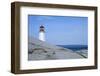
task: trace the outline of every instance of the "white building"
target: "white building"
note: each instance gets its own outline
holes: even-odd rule
[[[39,40],[44,41],[45,41],[45,29],[43,25],[41,25],[39,31]]]

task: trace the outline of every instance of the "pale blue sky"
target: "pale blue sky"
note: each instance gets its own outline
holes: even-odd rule
[[[39,29],[40,25],[44,25],[45,29],[46,41],[53,44],[58,45],[87,45],[88,43],[87,39],[88,41],[88,17],[83,17],[67,16],[50,16],[34,15],[29,15],[28,18],[28,35],[30,36],[34,36],[32,37],[38,38],[39,34]]]

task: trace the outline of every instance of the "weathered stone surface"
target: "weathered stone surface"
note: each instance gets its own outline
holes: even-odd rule
[[[35,38],[30,37],[29,39],[28,46],[28,60],[51,60],[55,59],[53,60],[58,59],[73,59],[86,58],[84,56],[79,53],[75,52],[72,51],[72,50],[65,48],[50,44],[46,42],[41,41]]]

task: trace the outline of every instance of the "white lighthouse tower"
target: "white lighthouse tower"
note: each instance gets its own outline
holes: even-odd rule
[[[45,41],[45,29],[43,25],[41,25],[39,31],[39,40],[44,41]]]

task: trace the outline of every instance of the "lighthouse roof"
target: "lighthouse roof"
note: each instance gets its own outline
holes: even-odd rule
[[[42,26],[41,24],[40,28],[44,28],[43,24]]]

